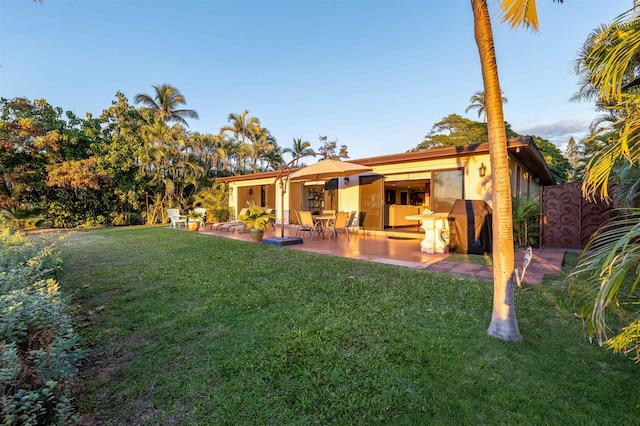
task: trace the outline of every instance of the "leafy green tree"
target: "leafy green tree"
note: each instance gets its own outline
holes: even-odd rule
[[[101,221],[109,209],[109,201],[98,182],[103,182],[106,177],[97,170],[91,157],[94,129],[98,124],[90,117],[84,121],[70,112],[63,115],[62,109],[53,107],[44,100],[29,101],[20,97],[12,100],[2,99],[2,120],[0,124],[0,142],[3,148],[0,154],[0,204],[15,214],[17,210],[43,212],[53,219],[55,226],[74,226]]]
[[[1,98],[0,106],[0,208],[14,212],[19,209],[35,209],[44,207],[41,202],[46,196],[48,190],[45,184],[47,175],[46,166],[60,160],[62,148],[62,134],[66,124],[62,117],[62,109],[52,107],[44,98],[32,101],[22,98],[7,99]]]
[[[145,211],[148,186],[143,174],[139,173],[139,161],[142,155],[144,144],[141,131],[149,119],[147,110],[138,109],[129,104],[128,100],[122,92],[117,92],[116,97],[111,106],[103,111],[98,120],[99,124],[91,135],[93,142],[92,149],[98,170],[109,176],[108,182],[103,183],[106,192],[115,195],[114,205],[107,217],[117,225],[142,223],[142,216]]]
[[[582,153],[579,146],[574,137],[571,137],[568,142],[565,150],[564,155],[567,160],[569,164],[570,168],[567,175],[567,181],[570,182],[576,181],[580,179],[578,172],[581,163]]]
[[[151,95],[141,93],[136,95],[134,99],[136,104],[141,103],[151,113],[154,118],[167,123],[175,122],[188,127],[188,124],[185,118],[198,119],[198,115],[195,110],[185,109],[178,109],[180,105],[186,105],[186,99],[178,89],[165,83],[160,85],[152,85],[155,94]]]
[[[554,178],[557,183],[563,183],[567,181],[567,177],[571,167],[566,157],[562,153],[554,144],[547,140],[537,136],[533,136],[533,139],[537,147],[542,154],[544,159],[548,166]]]
[[[349,158],[348,150],[346,145],[341,145],[338,149],[337,145],[338,141],[337,138],[332,141],[328,141],[327,136],[320,136],[319,139],[322,144],[320,148],[317,151],[318,155],[324,156],[324,158],[336,160],[347,159]]]
[[[486,122],[485,106],[486,100],[484,91],[476,91],[470,99],[471,104],[465,109],[465,113],[466,113],[472,110],[477,110],[478,118],[482,117],[484,122]],[[503,104],[508,103],[508,99],[503,96],[502,99]]]
[[[427,149],[451,146],[459,146],[471,144],[477,144],[487,142],[488,138],[487,124],[474,121],[460,116],[456,114],[450,114],[439,122],[434,124],[429,134],[425,136],[424,140],[411,151],[418,151]],[[517,133],[513,131],[508,123],[505,123],[505,131],[508,138],[517,137]]]

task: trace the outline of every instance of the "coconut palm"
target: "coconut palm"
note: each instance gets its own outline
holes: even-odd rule
[[[254,117],[247,117],[249,111],[245,109],[241,114],[230,113],[228,116],[228,121],[230,125],[221,128],[219,132],[230,132],[239,140],[245,145],[247,140],[250,136],[251,133],[257,131],[261,128],[260,120]]]
[[[257,126],[253,126],[250,130],[248,136],[252,143],[251,148],[252,171],[255,173],[260,170],[265,171],[269,166],[269,157],[274,151],[278,154],[270,158],[274,161],[277,157],[281,157],[280,148],[278,145],[276,140],[267,128]],[[257,166],[259,162],[261,166]]]
[[[297,167],[300,157],[315,155],[315,151],[311,147],[310,142],[304,141],[300,138],[293,138],[293,143],[291,148],[285,148],[281,151],[284,153],[291,153],[292,159],[296,159],[295,164],[292,166]]]
[[[485,111],[487,120],[489,151],[492,168],[491,178],[493,213],[493,236],[494,288],[492,316],[488,331],[491,336],[510,341],[521,341],[522,337],[519,331],[515,310],[513,287],[514,265],[514,255],[511,195],[508,158],[506,146],[506,134],[503,110],[502,93],[500,86],[490,17],[486,0],[470,0],[474,18],[474,34],[480,58],[485,97]],[[523,25],[538,30],[537,12],[534,0],[501,0],[499,4],[503,21],[513,28]]]
[[[608,111],[607,120],[612,121],[614,129],[619,129],[614,137],[606,136],[611,143],[590,161],[585,176],[583,191],[592,198],[600,192],[605,198],[608,194],[610,174],[621,161],[627,161],[637,165],[640,161],[640,95],[637,89],[637,79],[640,54],[640,18],[634,9],[619,17],[608,27],[599,29],[598,37],[585,43],[586,52],[581,56],[583,70],[581,75],[587,82],[583,84],[592,86],[596,93],[595,97],[601,108]],[[593,137],[600,137],[603,132],[599,132]],[[610,135],[609,129],[604,129],[606,135]]]
[[[181,105],[186,105],[185,97],[181,94],[179,90],[165,83],[158,85],[152,85],[154,92],[153,96],[142,93],[136,95],[134,99],[136,104],[142,103],[147,110],[152,113],[155,118],[164,122],[176,122],[189,127],[185,118],[198,119],[198,115],[195,110],[183,109],[176,109]]]
[[[471,104],[465,109],[465,114],[471,110],[477,110],[478,118],[482,117],[484,122],[486,122],[485,105],[486,104],[485,93],[484,91],[476,91],[470,99]],[[501,98],[503,103],[504,104],[508,103],[508,99],[504,96]]]

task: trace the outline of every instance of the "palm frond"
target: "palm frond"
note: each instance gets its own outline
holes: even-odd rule
[[[534,31],[538,31],[539,26],[538,21],[537,10],[535,0],[502,0],[500,3],[499,8],[501,15],[501,22],[505,22],[512,28],[517,28],[522,25],[528,28],[532,28]]]
[[[583,318],[587,319],[587,327],[589,335],[593,337],[601,344],[607,337],[607,330],[605,318],[606,308],[613,304],[618,304],[618,300],[621,289],[628,286],[629,293],[634,291],[640,279],[637,268],[640,264],[640,209],[620,209],[616,211],[620,216],[606,224],[594,235],[580,258],[579,263],[569,277],[571,281],[592,282],[597,294],[593,302],[583,308]]]
[[[637,57],[637,53],[640,49],[640,19],[638,19],[638,13],[634,8],[615,19],[613,23],[594,38],[594,44],[592,49],[584,60],[584,64],[592,73],[591,83],[599,89],[599,97],[606,102],[621,100],[622,90],[630,66]]]

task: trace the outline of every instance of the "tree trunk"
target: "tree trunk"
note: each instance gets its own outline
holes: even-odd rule
[[[493,307],[491,321],[487,333],[491,336],[510,341],[521,341],[522,337],[519,331],[515,310],[513,287],[514,255],[510,180],[506,136],[502,103],[502,95],[500,87],[490,19],[486,0],[471,0],[474,17],[474,32],[480,58],[485,94],[485,109],[487,121],[491,169],[493,224],[492,245],[494,280]]]

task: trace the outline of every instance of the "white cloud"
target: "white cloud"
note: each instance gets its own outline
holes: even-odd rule
[[[564,150],[570,138],[573,137],[578,141],[585,137],[589,132],[590,119],[579,118],[581,119],[576,119],[562,120],[557,122],[549,123],[530,124],[523,127],[513,126],[513,130],[520,134],[525,135],[538,136],[555,144],[560,150]]]

